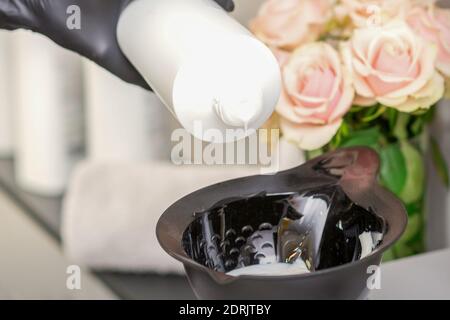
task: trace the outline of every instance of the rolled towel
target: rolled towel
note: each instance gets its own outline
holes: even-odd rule
[[[182,273],[182,266],[162,250],[157,241],[155,231],[157,222],[161,214],[175,201],[196,190],[214,183],[245,176],[259,174],[258,167],[177,166],[166,162],[139,164],[110,164],[86,162],[79,165],[75,171],[64,202],[63,211],[62,233],[64,248],[67,255],[74,262],[94,269],[133,272]],[[300,164],[303,160],[301,153],[294,147],[289,150],[290,155],[286,156],[287,162],[282,162],[283,169]],[[282,153],[287,152],[283,146]]]

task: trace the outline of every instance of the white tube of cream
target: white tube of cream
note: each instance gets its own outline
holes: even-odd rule
[[[204,136],[205,130],[214,129],[221,131],[226,142],[230,142],[226,136],[227,129],[258,129],[272,113],[279,98],[281,83],[278,63],[270,50],[212,0],[135,0],[127,7],[120,17],[117,33],[121,49],[187,131],[203,140],[209,140]],[[231,135],[233,140],[247,136],[247,130],[241,130],[240,134]]]

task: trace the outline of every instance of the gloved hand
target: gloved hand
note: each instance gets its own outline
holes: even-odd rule
[[[113,73],[124,81],[138,85],[146,89],[150,89],[145,81],[123,54],[118,45],[116,37],[116,27],[121,13],[132,0],[0,0],[0,28],[11,30],[22,28],[31,30],[45,35],[63,47],[76,52],[84,56]],[[72,13],[68,8],[73,5],[78,6],[80,10],[80,29],[68,29],[67,20]],[[233,0],[214,0],[228,11],[232,11],[234,7]]]

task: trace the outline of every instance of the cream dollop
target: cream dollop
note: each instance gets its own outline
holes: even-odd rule
[[[239,86],[224,86],[220,93],[216,94],[212,102],[212,105],[217,115],[221,121],[230,126],[246,128],[250,122],[256,118],[261,114],[263,107],[263,95],[261,89],[250,83]]]
[[[280,263],[262,264],[254,265],[237,269],[227,273],[227,275],[234,276],[250,275],[263,276],[276,276],[297,275],[306,273],[310,273],[310,272],[305,264],[301,259],[297,259],[295,263],[291,264],[285,263]]]

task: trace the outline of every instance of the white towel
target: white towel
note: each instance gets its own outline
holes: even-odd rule
[[[157,241],[155,231],[157,222],[161,214],[174,202],[197,189],[219,182],[244,176],[259,174],[258,167],[235,167],[177,166],[165,162],[142,164],[111,164],[87,162],[79,165],[70,184],[63,208],[62,236],[66,253],[72,261],[81,265],[101,270],[136,272],[181,273],[182,266],[162,250]],[[294,147],[287,152],[283,147],[282,152],[288,161],[282,163],[283,169],[300,164],[303,160],[302,154]]]

